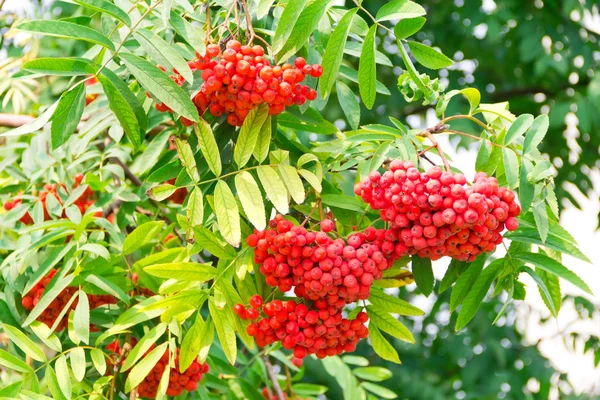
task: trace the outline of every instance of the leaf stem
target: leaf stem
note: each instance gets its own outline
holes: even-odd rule
[[[264,354],[262,358],[265,364],[267,371],[268,374],[271,380],[273,387],[274,390],[279,400],[285,400],[286,396],[285,396],[277,379],[277,377],[274,371],[273,366],[270,361],[268,355]]]

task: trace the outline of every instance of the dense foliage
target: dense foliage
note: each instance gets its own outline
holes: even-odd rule
[[[427,323],[446,303],[457,332],[495,305],[483,304],[488,292],[505,300],[495,311],[493,322],[503,319],[512,302],[525,297],[522,273],[533,277],[552,316],[561,309],[560,277],[590,294],[589,286],[562,264],[562,253],[589,262],[570,235],[558,224],[559,208],[552,164],[543,153],[552,119],[536,110],[516,116],[506,102],[482,103],[480,90],[472,87],[447,90],[435,71],[457,71],[456,63],[436,49],[416,40],[431,28],[424,8],[413,1],[395,0],[376,9],[370,4],[335,7],[330,0],[201,2],[77,0],[66,18],[17,21],[7,37],[21,31],[58,37],[40,58],[13,60],[18,69],[6,81],[4,104],[20,112],[28,86],[52,86],[36,118],[2,134],[1,282],[4,290],[0,305],[2,330],[11,343],[0,351],[0,364],[10,372],[0,396],[27,398],[98,398],[192,396],[203,398],[313,398],[332,387],[316,369],[323,368],[342,386],[344,398],[426,396],[417,385],[402,394],[396,382],[376,384],[392,377],[389,369],[371,364],[400,362],[402,351],[417,351],[396,342],[414,343],[410,319],[424,314],[400,288],[415,282],[418,292],[429,297],[436,287],[440,295]],[[458,172],[435,137],[443,133],[479,143],[475,177]],[[413,107],[433,106],[439,119],[435,125],[418,131],[379,107],[400,96]],[[521,347],[519,335],[507,324],[509,342],[540,366],[544,360],[531,348]],[[448,394],[456,373],[447,370],[427,399]],[[520,390],[531,376],[545,382],[540,393],[548,393],[549,370],[541,368],[512,383]],[[435,286],[432,260],[452,258],[443,279]],[[503,376],[486,391],[479,387],[472,395],[493,396],[508,378]],[[340,110],[350,131],[322,117]],[[400,58],[393,63],[383,42],[395,40]],[[436,355],[423,350],[413,363],[433,362]],[[401,68],[396,88],[380,82]],[[448,332],[435,338],[436,346],[453,346]],[[515,364],[521,355],[515,351],[504,355]],[[76,45],[75,58],[59,53]],[[487,318],[475,330],[488,328]],[[600,355],[597,342],[588,347]],[[348,354],[356,350],[370,359]],[[333,386],[329,398],[340,397]]]

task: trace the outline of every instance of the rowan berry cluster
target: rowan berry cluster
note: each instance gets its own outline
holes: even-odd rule
[[[48,196],[53,196],[60,205],[62,201],[58,193],[59,188],[67,189],[65,184],[45,184],[42,191],[38,195],[38,199],[42,204],[45,222],[46,221],[51,219],[46,204]],[[80,197],[72,203],[77,206],[83,215],[94,202],[94,191],[89,187],[87,187]],[[15,198],[4,203],[4,209],[8,211],[23,203],[20,195],[15,197]],[[83,174],[79,173],[74,176],[74,189],[80,186],[84,178]],[[33,224],[33,220],[30,214],[28,212],[19,220],[27,225]],[[98,217],[102,216],[102,213],[96,213]]]
[[[77,291],[77,289],[72,287],[66,287],[46,308],[38,317],[37,320],[44,323],[49,327],[52,327],[62,311]],[[42,279],[26,294],[22,297],[21,304],[26,311],[31,311],[39,302],[43,295],[46,288],[58,271],[53,269]],[[117,304],[117,299],[111,295],[88,295],[89,308],[94,309],[106,304]],[[69,312],[75,309],[78,303],[78,299],[75,299],[57,326],[56,331],[60,331],[67,327]]]
[[[311,300],[324,300],[328,305],[340,310],[347,304],[369,297],[373,281],[381,277],[381,273],[390,266],[390,257],[386,257],[383,248],[387,249],[387,255],[393,257],[394,243],[387,242],[385,230],[368,229],[367,234],[357,233],[349,237],[347,242],[341,238],[333,239],[324,231],[310,231],[301,226],[296,226],[290,221],[284,219],[282,215],[278,215],[269,223],[270,229],[263,231],[256,231],[247,238],[248,245],[254,248],[254,262],[260,265],[260,272],[265,275],[267,284],[286,292],[293,288],[296,296]],[[323,221],[322,225],[326,230],[330,228],[330,224]]]
[[[184,373],[180,373],[177,367],[179,364],[179,348],[176,353],[174,366],[170,367],[169,375],[169,384],[166,392],[167,396],[180,396],[184,391],[192,392],[196,391],[199,382],[203,379],[203,375],[209,371],[209,367],[207,363],[201,364],[195,359]],[[138,393],[140,397],[151,399],[156,398],[158,387],[162,376],[166,368],[169,368],[169,357],[170,353],[167,349],[162,357],[140,384],[138,387]]]
[[[389,222],[393,232],[397,234],[396,252],[398,256],[412,254],[436,260],[446,255],[462,261],[473,261],[477,255],[483,252],[492,252],[502,241],[502,232],[505,228],[511,231],[517,229],[518,223],[515,217],[520,214],[520,207],[515,201],[515,193],[498,185],[498,180],[481,172],[476,174],[472,185],[467,185],[464,175],[444,172],[438,167],[430,167],[426,173],[422,173],[409,161],[394,160],[383,175],[376,171],[372,172],[367,179],[355,185],[354,192],[375,210],[379,210],[382,220]]]
[[[303,57],[296,57],[294,64],[272,65],[266,57],[264,48],[258,45],[253,46],[243,45],[236,40],[229,40],[224,51],[216,44],[208,44],[205,56],[198,55],[197,59],[188,63],[190,69],[202,71],[203,82],[199,93],[192,99],[201,115],[208,110],[214,117],[226,114],[228,123],[234,126],[241,126],[249,111],[263,103],[268,104],[270,115],[280,114],[286,107],[295,104],[302,105],[308,100],[316,100],[317,92],[308,86],[299,84],[308,76],[319,78],[324,71],[321,65],[309,65]],[[176,72],[170,77],[180,86],[184,85],[184,78]],[[163,103],[155,105],[158,111],[165,112],[171,110]],[[181,121],[184,126],[190,126],[193,122],[182,117]]]
[[[354,351],[359,340],[368,337],[368,329],[364,324],[368,319],[367,313],[362,312],[358,313],[357,318],[351,321],[343,317],[341,309],[329,305],[322,299],[314,301],[310,309],[307,305],[291,300],[287,301],[275,300],[263,305],[261,296],[255,295],[250,301],[250,308],[246,309],[243,305],[239,304],[234,307],[234,311],[244,319],[249,319],[253,321],[247,328],[247,333],[255,339],[258,346],[262,347],[277,342],[281,342],[284,349],[293,350],[294,362],[299,364],[308,354],[314,354],[319,358],[336,355],[346,352]]]
[[[197,389],[199,383],[203,378],[204,374],[208,373],[210,367],[205,363],[200,363],[195,359],[186,370],[182,374],[177,367],[179,364],[179,355],[180,351],[178,348],[174,361],[174,366],[170,367],[169,376],[169,383],[166,393],[169,396],[180,396],[184,391],[193,392]],[[167,349],[160,359],[136,389],[140,397],[145,398],[152,399],[156,398],[160,381],[166,368],[168,368],[170,363],[169,358],[171,352]],[[109,360],[109,365],[119,364],[123,363],[126,353],[120,345],[119,340],[116,340],[105,347],[114,354],[113,360]],[[130,349],[134,347],[138,343],[137,339],[131,338],[130,345]],[[153,344],[146,352],[145,356],[157,346]],[[107,370],[107,375],[112,373]]]

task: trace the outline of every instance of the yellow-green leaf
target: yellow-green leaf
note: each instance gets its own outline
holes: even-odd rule
[[[277,172],[271,166],[260,166],[257,170],[259,179],[266,193],[268,198],[279,212],[283,214],[287,214],[289,210],[287,191],[285,186]]]
[[[232,192],[224,181],[220,180],[217,183],[214,194],[215,208],[215,212],[220,231],[223,236],[228,243],[235,247],[239,246],[241,238],[241,232],[239,212],[238,207]]]
[[[259,230],[264,230],[266,226],[266,214],[261,192],[256,182],[251,174],[245,170],[235,176],[235,184],[237,193],[245,213],[249,221]]]

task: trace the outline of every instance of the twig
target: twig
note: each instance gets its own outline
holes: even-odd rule
[[[422,151],[417,153],[417,156],[420,157],[421,157],[427,152],[436,147],[434,146],[436,145],[432,145],[428,147]]]
[[[441,147],[434,137],[432,133],[428,130],[427,129],[426,134],[427,138],[431,141],[432,145],[437,149],[439,155],[442,160],[444,167],[447,172],[451,171],[450,165]]]
[[[273,388],[279,400],[285,400],[285,396],[281,388],[277,379],[277,377],[273,369],[273,366],[270,361],[268,356],[267,355],[263,355],[263,360],[265,364],[267,371],[268,374],[272,382]]]

